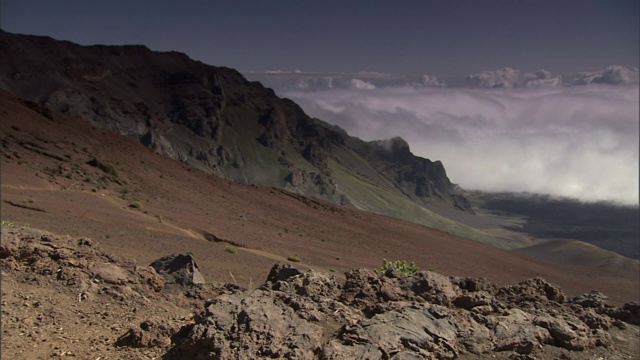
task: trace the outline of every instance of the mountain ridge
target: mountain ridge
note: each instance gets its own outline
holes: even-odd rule
[[[135,138],[153,150],[202,170],[237,182],[278,187],[342,204],[381,213],[387,212],[386,207],[356,191],[343,191],[354,186],[341,186],[333,175],[338,164],[347,169],[350,180],[370,182],[382,195],[400,198],[423,208],[424,216],[410,216],[394,210],[391,215],[396,217],[418,219],[427,225],[433,224],[425,204],[449,207],[472,213],[469,202],[449,179],[442,163],[414,156],[405,141],[400,139],[386,140],[394,144],[387,153],[383,141],[367,143],[319,120],[307,116],[301,108],[291,100],[278,98],[273,91],[257,82],[247,81],[237,70],[207,65],[178,52],[155,52],[142,45],[109,46],[103,45],[82,46],[46,37],[0,32],[0,88],[62,113],[84,119],[96,126]]]

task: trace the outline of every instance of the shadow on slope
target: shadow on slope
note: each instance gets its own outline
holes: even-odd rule
[[[594,245],[582,241],[570,239],[559,239],[547,241],[531,246],[513,250],[513,252],[541,260],[572,265],[591,266],[603,268],[629,270],[636,271],[640,271],[640,261],[628,258],[620,255],[612,251],[602,249]]]
[[[520,225],[506,227],[510,230],[528,234],[541,239],[555,239],[562,238],[577,239],[607,250],[613,251],[623,256],[634,259],[640,259],[640,208],[631,206],[619,206],[608,203],[584,203],[576,200],[563,198],[554,198],[546,195],[503,193],[490,193],[474,192],[472,196],[478,199],[478,206],[497,214],[518,217],[525,217],[527,221]]]

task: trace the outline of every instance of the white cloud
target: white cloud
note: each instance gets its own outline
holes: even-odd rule
[[[371,83],[358,79],[351,79],[350,82],[352,88],[362,90],[371,90],[376,89],[376,86]]]
[[[620,86],[593,85],[573,87],[542,87],[511,89],[448,89],[405,87],[378,88],[367,91],[341,89],[313,92],[289,92],[284,95],[295,100],[311,115],[341,126],[351,134],[367,140],[382,139],[399,136],[407,140],[415,154],[435,160],[442,160],[451,180],[465,188],[493,191],[523,191],[573,197],[587,201],[608,200],[626,204],[638,204],[639,91],[637,86]],[[539,74],[536,79],[542,81],[555,78],[547,74]]]
[[[434,87],[447,87],[447,85],[446,81],[440,79],[435,76],[425,75],[420,76],[418,83],[414,84],[415,86]]]
[[[593,83],[607,84],[611,85],[630,84],[638,84],[639,80],[639,68],[628,68],[621,66],[610,66],[609,68],[594,72],[582,72],[573,78],[571,85],[587,85]]]
[[[558,86],[562,85],[562,76],[554,74],[546,70],[539,70],[533,73],[523,73],[519,70],[507,67],[493,71],[485,71],[481,73],[468,75],[465,79],[467,83],[473,87],[494,88],[538,87],[547,86]]]

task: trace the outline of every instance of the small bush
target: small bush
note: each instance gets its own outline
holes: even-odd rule
[[[10,221],[2,220],[1,223],[1,227],[7,227],[12,228],[20,226],[23,227],[29,227],[31,226],[27,223],[21,224],[23,225],[17,224],[16,224]]]
[[[419,271],[417,267],[414,262],[409,263],[405,260],[389,261],[383,258],[383,266],[377,271],[382,275],[386,274],[390,269],[402,276],[409,276]]]
[[[140,201],[136,200],[134,201],[132,201],[129,205],[129,207],[137,209],[140,209],[142,207],[142,203]]]
[[[236,248],[230,245],[229,245],[225,247],[224,250],[225,251],[232,254],[236,254],[238,252]]]
[[[9,221],[2,220],[1,223],[1,227],[15,227],[15,224],[13,222]]]
[[[301,260],[298,256],[294,255],[292,256],[290,256],[286,259],[292,262],[301,262]]]
[[[117,171],[112,165],[104,163],[95,158],[90,161],[87,164],[91,166],[99,168],[99,169],[115,178],[118,178],[118,174]]]

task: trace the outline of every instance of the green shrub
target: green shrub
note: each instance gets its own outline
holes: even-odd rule
[[[137,209],[140,209],[142,207],[142,203],[138,200],[134,200],[136,201],[132,201],[129,205],[129,207]]]
[[[15,227],[15,224],[13,222],[9,221],[2,220],[1,222],[1,226],[4,227]]]
[[[236,248],[230,245],[229,245],[225,247],[224,250],[225,251],[232,254],[236,254],[238,252]]]
[[[386,274],[390,269],[402,276],[409,276],[419,271],[419,270],[413,261],[410,264],[405,260],[389,261],[383,258],[383,263],[382,267],[377,271],[382,275]]]
[[[301,260],[298,256],[294,255],[292,256],[290,256],[286,259],[292,262],[301,262]]]
[[[10,221],[2,220],[1,223],[1,227],[9,227],[11,228],[20,226],[23,227],[29,227],[31,226],[27,223],[21,224],[23,225],[17,224],[16,224]]]

